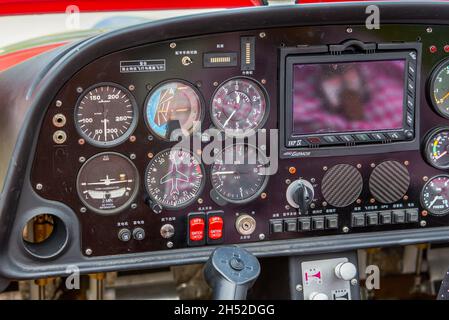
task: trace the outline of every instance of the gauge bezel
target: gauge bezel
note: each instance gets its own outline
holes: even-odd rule
[[[423,208],[428,211],[431,215],[439,217],[448,215],[449,213],[449,207],[442,213],[435,213],[429,208],[425,205],[423,196],[425,188],[431,183],[434,179],[442,177],[447,178],[449,181],[449,175],[447,174],[439,174],[430,178],[424,185],[420,193],[420,201]]]
[[[439,169],[444,170],[449,168],[449,164],[445,166],[439,165],[433,162],[433,161],[429,156],[429,144],[432,139],[438,134],[442,132],[447,131],[449,134],[449,127],[437,127],[428,132],[425,137],[424,142],[424,146],[423,150],[425,159],[428,164],[435,168]]]
[[[108,148],[116,146],[121,144],[128,140],[128,139],[132,134],[135,130],[138,124],[139,112],[138,105],[136,99],[132,93],[127,89],[123,86],[114,82],[101,82],[90,86],[81,93],[77,100],[74,110],[74,125],[77,132],[87,143],[96,147],[103,148]],[[88,93],[96,88],[102,87],[103,86],[112,86],[117,88],[121,90],[126,93],[129,98],[132,105],[133,111],[133,119],[129,128],[123,135],[118,138],[111,141],[105,142],[101,142],[94,140],[86,135],[80,128],[78,124],[77,117],[79,107],[81,102]]]
[[[201,169],[202,175],[201,183],[196,196],[188,201],[181,205],[174,206],[168,205],[161,203],[157,200],[154,197],[149,190],[147,181],[148,177],[149,170],[153,162],[157,159],[159,155],[163,153],[177,150],[173,148],[166,148],[155,155],[146,166],[144,178],[145,190],[151,200],[160,205],[163,209],[171,211],[185,208],[193,204],[202,194],[205,187],[206,181],[206,172],[203,164],[202,163],[200,158],[191,151],[184,149],[179,149],[182,151],[190,154],[190,156],[196,159]]]
[[[114,215],[124,211],[128,207],[133,203],[139,192],[140,188],[140,179],[139,172],[135,164],[129,158],[118,152],[107,151],[95,154],[85,161],[81,167],[78,171],[76,179],[76,185],[77,193],[78,197],[83,204],[90,210],[95,213],[100,215],[107,216]],[[105,155],[111,155],[118,156],[126,160],[132,167],[134,171],[135,175],[135,187],[133,193],[125,203],[121,206],[117,208],[110,210],[104,210],[98,209],[92,206],[84,200],[82,196],[80,196],[79,179],[81,173],[89,163],[91,161],[96,158]]]
[[[441,71],[446,67],[449,67],[449,58],[445,58],[436,65],[432,71],[429,78],[428,90],[428,96],[429,98],[434,111],[444,118],[449,119],[449,111],[446,113],[440,109],[435,99],[434,92],[434,86],[436,78]]]
[[[251,202],[260,196],[260,194],[264,191],[268,184],[269,179],[269,175],[264,175],[264,180],[262,184],[255,194],[245,199],[240,200],[230,199],[219,192],[216,188],[213,182],[212,175],[214,171],[213,169],[215,165],[215,160],[214,158],[214,162],[211,166],[209,176],[211,182],[212,190],[223,200],[228,203],[241,205]],[[238,145],[242,145],[254,148],[258,154],[262,154],[266,161],[269,158],[258,148],[252,144],[246,143],[237,143],[229,146],[221,150],[221,154],[222,156],[226,149],[230,148],[234,148],[238,146]],[[215,158],[216,158],[220,155],[218,155]]]
[[[152,88],[148,93],[145,99],[143,109],[143,118],[146,126],[153,136],[164,141],[169,141],[171,140],[161,136],[152,128],[148,119],[147,111],[148,107],[148,103],[153,94],[160,88],[165,85],[169,83],[177,82],[182,83],[190,87],[196,94],[199,100],[200,106],[200,114],[199,123],[203,122],[205,115],[205,100],[203,96],[199,90],[196,85],[186,80],[177,78],[172,78],[160,82]],[[187,137],[192,136],[198,128],[193,125],[192,130]]]
[[[211,100],[209,110],[211,120],[216,129],[220,130],[220,131],[225,133],[228,137],[246,137],[250,135],[251,130],[257,130],[261,128],[266,124],[270,111],[270,102],[269,95],[266,89],[260,82],[253,78],[245,76],[236,76],[227,79],[221,82],[214,91],[211,97]],[[246,132],[236,133],[230,131],[234,130],[228,130],[224,129],[216,118],[213,114],[213,102],[217,93],[226,83],[232,81],[236,80],[244,80],[252,82],[260,89],[265,100],[265,112],[261,120],[257,126],[253,128]]]

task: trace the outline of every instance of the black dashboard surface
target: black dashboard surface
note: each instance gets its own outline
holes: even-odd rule
[[[29,61],[4,73],[5,85],[0,92],[14,104],[27,105],[11,94],[13,78],[31,66],[36,67],[36,77],[20,85],[24,89],[33,86],[32,102],[20,133],[0,201],[1,242],[1,275],[6,278],[29,278],[63,274],[68,265],[75,264],[84,272],[132,269],[204,261],[215,246],[221,244],[240,244],[261,256],[268,256],[448,240],[449,215],[431,213],[423,189],[433,177],[445,176],[447,169],[431,166],[425,156],[425,143],[429,133],[436,128],[445,128],[449,121],[434,109],[429,85],[439,67],[449,56],[445,35],[449,27],[443,23],[449,15],[449,5],[424,3],[397,4],[379,3],[382,13],[381,28],[370,30],[364,26],[365,6],[359,4],[328,6],[310,6],[249,9],[182,18],[133,27],[90,39],[68,48],[55,62],[54,54]],[[404,115],[407,139],[385,132],[374,142],[377,133],[369,133],[370,141],[358,141],[364,137],[351,133],[337,137],[339,145],[324,145],[325,136],[309,135],[307,147],[290,148],[284,143],[285,97],[284,51],[289,49],[304,55],[312,53],[328,57],[338,55],[333,51],[323,53],[324,48],[337,48],[343,44],[347,46],[337,54],[349,57],[358,53],[368,58],[380,53],[410,57],[405,68],[409,95],[413,100]],[[177,198],[174,208],[164,205],[151,185],[151,163],[174,145],[149,124],[152,120],[146,109],[155,94],[165,94],[160,89],[171,82],[190,92],[185,99],[198,108],[197,117],[203,129],[220,126],[220,121],[212,106],[225,97],[229,88],[245,86],[249,105],[258,110],[245,115],[244,120],[260,121],[255,127],[265,133],[279,129],[276,139],[257,145],[277,162],[277,172],[258,185],[258,189],[244,203],[217,196],[212,165],[190,165],[202,178],[191,194],[185,192],[186,202]],[[106,143],[106,132],[118,134],[120,128],[106,128],[106,118],[99,122],[103,126],[85,130],[76,121],[86,124],[95,122],[82,112],[83,101],[101,99],[102,90],[113,100],[117,89],[126,111],[133,115],[117,143]],[[58,219],[52,237],[40,245],[28,245],[22,239],[22,229],[28,220],[41,213],[51,214]],[[86,187],[91,179],[90,185],[128,183],[128,189],[113,189],[128,196],[118,207],[111,201],[95,208],[95,202],[81,199],[87,192],[92,199],[101,196]],[[287,196],[296,181],[304,182],[314,193],[305,209],[297,210]],[[101,173],[112,157],[122,162],[121,183]],[[104,162],[83,176],[80,172],[96,157]],[[117,122],[126,120],[126,114],[113,114]],[[191,232],[198,227],[199,223],[200,238]],[[203,150],[196,149],[192,151],[197,157]],[[48,62],[53,66],[43,75]],[[184,175],[195,177],[195,172]]]

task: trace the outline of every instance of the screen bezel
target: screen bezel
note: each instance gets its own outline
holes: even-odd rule
[[[337,62],[330,59],[324,59],[321,56],[318,62],[313,61],[316,59],[311,59],[307,62],[302,59],[301,63],[296,63],[297,57],[291,57],[287,58],[287,77],[286,90],[290,89],[292,93],[294,89],[294,80],[295,74],[294,69],[296,65],[328,65],[334,63],[348,64],[355,63],[387,61],[403,61],[403,88],[406,88],[408,83],[407,78],[407,69],[408,61],[406,56],[405,58],[402,54],[396,53],[388,53],[388,58],[382,59],[367,59],[365,54],[365,58],[361,57],[356,57],[362,59],[354,59],[355,57],[351,55],[350,59],[341,59]],[[288,112],[286,119],[291,120],[286,122],[286,129],[292,138],[295,138],[303,136],[319,136],[349,134],[369,133],[378,132],[394,132],[403,131],[407,124],[406,119],[407,107],[406,105],[407,95],[404,89],[402,103],[402,120],[401,127],[395,128],[383,128],[367,130],[329,131],[317,133],[318,132],[309,132],[299,133],[295,132],[294,121],[294,104],[293,93],[287,99],[287,105],[291,108],[287,108]],[[393,56],[397,56],[397,58],[393,58]]]
[[[303,45],[292,47],[279,47],[279,127],[280,131],[279,138],[279,155],[281,159],[336,156],[374,154],[384,152],[419,150],[420,145],[419,118],[419,111],[421,84],[421,58],[422,44],[418,42],[405,42],[401,43],[380,43],[376,44],[368,50],[340,51],[333,50],[334,45],[319,45],[313,46]],[[359,61],[392,60],[390,59],[406,59],[408,63],[406,67],[409,73],[407,79],[413,90],[411,96],[407,94],[407,109],[412,118],[410,125],[398,139],[390,140],[378,140],[372,139],[365,143],[359,142],[347,143],[340,141],[336,145],[325,143],[315,145],[307,143],[303,145],[293,143],[298,140],[304,141],[313,135],[305,135],[300,137],[292,135],[292,123],[286,128],[289,121],[292,117],[292,64],[308,62],[315,63],[323,62],[328,63]],[[353,135],[357,132],[348,132],[347,134]],[[287,59],[290,64],[287,68]]]
[[[286,60],[286,81],[285,86],[286,92],[285,127],[284,127],[287,139],[297,139],[303,137],[319,137],[331,135],[335,136],[346,135],[348,134],[353,135],[367,133],[377,133],[396,132],[405,138],[404,130],[410,130],[407,124],[406,118],[407,114],[407,94],[408,76],[407,67],[410,61],[409,52],[394,52],[378,53],[373,55],[359,54],[350,54],[342,56],[325,55],[303,56],[288,56]],[[294,65],[319,64],[344,63],[359,62],[388,61],[393,61],[404,60],[404,90],[402,110],[402,128],[398,129],[381,129],[375,130],[353,131],[330,132],[295,134],[293,131],[293,92],[294,73],[293,71]]]

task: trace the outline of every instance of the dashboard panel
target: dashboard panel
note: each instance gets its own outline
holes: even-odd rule
[[[448,223],[448,216],[430,213],[423,205],[447,205],[444,198],[420,200],[425,183],[444,172],[429,165],[423,155],[424,136],[430,131],[447,123],[429,103],[430,93],[426,85],[435,66],[449,56],[446,52],[430,54],[423,27],[386,25],[376,33],[355,25],[350,35],[344,26],[284,28],[228,33],[168,41],[129,49],[105,56],[84,67],[63,86],[49,107],[41,129],[31,177],[32,185],[42,184],[39,196],[68,204],[81,222],[82,251],[95,255],[110,255],[222,243],[228,244],[387,230],[433,227]],[[377,64],[372,69],[381,71],[365,71],[365,82],[356,90],[363,90],[382,76],[389,77],[381,70],[394,68],[392,56],[396,55],[405,61],[398,69],[398,92],[389,93],[384,84],[373,85],[378,92],[367,92],[373,96],[397,95],[402,120],[403,86],[413,86],[408,95],[417,99],[409,103],[411,125],[405,127],[408,138],[398,130],[387,129],[383,132],[370,128],[357,132],[360,127],[332,135],[340,142],[329,145],[309,142],[315,139],[326,142],[329,135],[321,136],[311,129],[299,148],[290,149],[283,144],[282,116],[291,119],[282,103],[282,79],[287,58],[295,48],[295,59],[310,58],[314,50],[352,40],[357,39],[360,53],[313,55],[318,64],[332,56],[334,67],[338,68],[337,61],[365,61],[366,66],[356,66],[353,70],[368,70],[369,58],[391,63],[384,66]],[[169,151],[177,143],[169,141],[170,125],[178,126],[186,136],[195,130],[194,121],[204,130],[212,126],[220,130],[231,129],[241,133],[249,129],[279,130],[280,152],[274,157],[279,161],[277,173],[265,177],[240,174],[238,181],[224,183],[228,175],[237,176],[236,170],[201,164],[199,156],[208,140],[202,135],[203,148],[190,151]],[[299,181],[307,181],[313,193],[306,209],[298,210],[290,194]],[[374,99],[380,117],[361,115],[372,123],[395,118],[386,109],[395,107],[394,99],[385,104]],[[234,144],[235,154],[257,148],[244,144]],[[224,234],[218,239],[211,239],[206,232],[217,227]],[[364,133],[374,141],[359,145],[357,138]],[[326,121],[322,118],[301,120],[313,129],[313,121]],[[61,130],[66,136],[65,142],[52,139]],[[378,45],[372,53],[362,46],[368,43]],[[55,117],[64,117],[65,126],[55,125]],[[433,27],[433,38],[446,29]],[[249,197],[238,193],[244,190],[250,192]],[[143,232],[137,239],[134,235],[135,230]],[[210,226],[209,218],[220,221]],[[324,150],[326,157],[314,153]],[[403,34],[400,44],[396,34]],[[203,234],[191,239],[194,232]],[[270,143],[259,147],[270,149]],[[404,69],[412,70],[403,77]],[[421,65],[421,46],[424,52]],[[110,168],[100,161],[111,163]],[[313,70],[307,79],[313,79]],[[183,160],[189,163],[181,167]]]
[[[200,261],[217,245],[236,244],[251,247],[260,255],[289,254],[295,245],[300,250],[328,250],[331,242],[334,248],[365,247],[392,237],[389,244],[436,240],[442,241],[449,222],[449,199],[447,195],[449,158],[448,89],[449,44],[444,40],[448,27],[424,18],[422,23],[390,19],[378,29],[369,30],[361,23],[327,19],[325,23],[294,23],[290,20],[263,25],[226,27],[208,34],[198,32],[178,38],[173,36],[122,47],[75,66],[72,74],[62,77],[57,90],[44,92],[48,98],[47,105],[40,105],[41,123],[33,135],[35,142],[28,166],[28,179],[33,197],[41,199],[41,205],[21,204],[23,215],[14,223],[13,233],[23,228],[23,222],[54,205],[56,234],[47,245],[33,246],[15,241],[29,259],[38,264],[70,256],[80,260],[87,270],[142,266],[151,262],[161,265]],[[171,149],[178,143],[170,139],[173,133],[184,139],[197,141],[189,150]],[[228,153],[258,160],[254,163],[226,163],[222,161]],[[229,144],[217,153],[212,146],[215,140],[208,132],[212,132]],[[318,8],[322,18],[326,9],[313,7],[295,8],[298,13]],[[243,15],[255,18],[260,10],[244,10]],[[262,9],[286,15],[289,8]],[[362,10],[360,5],[341,5],[341,9]],[[133,28],[117,34],[117,38],[133,34]],[[383,4],[392,17],[395,6]],[[247,133],[255,130],[259,135],[252,141]],[[204,156],[212,151],[212,161],[204,163]],[[125,260],[114,260],[106,267],[103,262],[113,258]],[[185,25],[198,20],[186,18]],[[223,22],[228,16],[216,14]]]

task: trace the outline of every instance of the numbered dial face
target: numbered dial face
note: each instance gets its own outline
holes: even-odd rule
[[[445,169],[449,168],[449,129],[438,129],[436,132],[430,135],[426,142],[426,157],[429,163],[433,166],[440,169]]]
[[[146,176],[146,187],[152,201],[156,202],[165,208],[170,209],[178,209],[189,205],[198,197],[202,190],[204,183],[204,171],[198,159],[189,152],[182,150],[168,149],[161,152],[155,156],[147,167]]]
[[[152,92],[147,100],[145,113],[145,117],[147,125],[158,137],[165,139],[169,139],[173,130],[180,129],[185,136],[190,135],[198,126],[201,120],[202,112],[201,100],[196,90],[190,85],[183,82],[175,81],[171,82],[167,82],[159,86]]]
[[[431,96],[434,107],[438,113],[447,118],[449,118],[449,61],[446,61],[441,65],[437,67],[432,76],[431,83]]]
[[[104,153],[93,156],[85,163],[80,170],[77,179],[77,188],[78,194],[82,202],[90,209],[95,212],[105,214],[112,214],[123,210],[129,206],[137,193],[139,184],[138,173],[136,168],[132,162],[120,154],[114,153]]]
[[[266,174],[267,168],[267,159],[259,150],[252,146],[243,144],[238,144],[227,148],[216,158],[211,173],[211,179],[213,187],[218,194],[226,201],[232,203],[245,203],[254,199],[262,192],[266,185],[268,178]]]
[[[421,199],[423,207],[432,214],[437,215],[444,215],[449,213],[449,176],[445,175],[441,175],[432,178],[431,180],[427,182],[422,191]]]
[[[247,134],[249,130],[258,128],[262,126],[267,113],[267,100],[263,90],[257,83],[252,80],[245,78],[236,78],[228,81],[221,85],[217,90],[214,95],[211,108],[211,114],[213,122],[217,128],[223,130],[232,135],[243,135]]]
[[[107,147],[116,145],[126,140],[131,134],[137,123],[137,105],[132,95],[124,88],[115,84],[102,84],[88,89],[79,100],[75,109],[75,123],[78,131],[83,138],[88,142],[96,146],[103,147]]]

